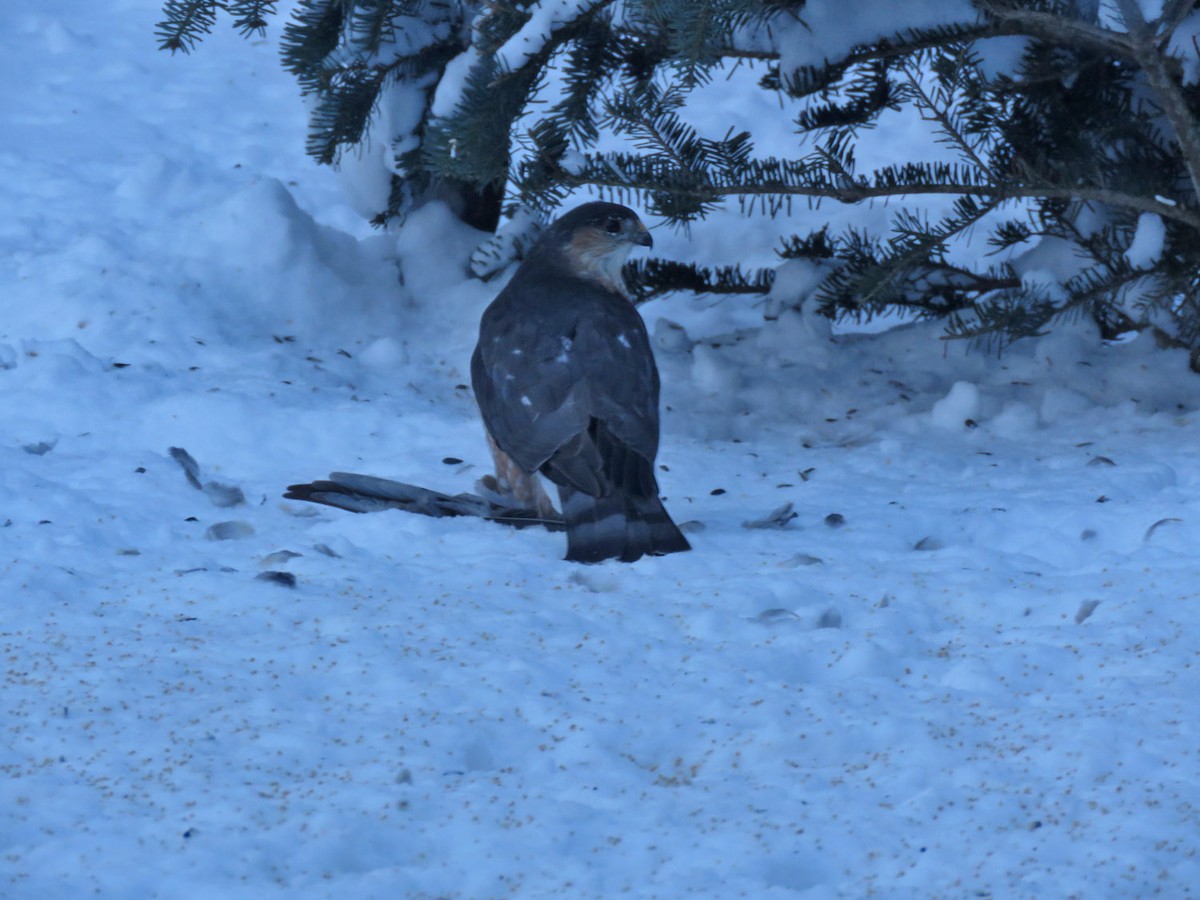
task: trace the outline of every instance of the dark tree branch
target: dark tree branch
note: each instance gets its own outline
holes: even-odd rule
[[[1157,96],[1159,106],[1174,130],[1192,183],[1193,195],[1200,199],[1200,128],[1177,81],[1168,68],[1167,59],[1158,47],[1159,41],[1144,17],[1136,0],[1118,0],[1118,4],[1132,39],[1132,54],[1144,71],[1151,88]]]
[[[1074,187],[1043,185],[944,183],[881,185],[858,183],[840,185],[824,184],[790,184],[764,181],[716,186],[710,182],[693,186],[671,185],[672,191],[714,204],[727,197],[747,197],[770,196],[830,199],[849,204],[875,199],[928,195],[955,195],[980,197],[1001,202],[1024,198],[1042,198],[1097,202],[1141,212],[1151,212],[1200,231],[1200,213],[1158,200],[1102,187]],[[573,187],[591,185],[603,188],[646,193],[664,189],[660,181],[631,180],[615,169],[607,178],[592,170],[584,177],[563,173],[563,183]]]
[[[982,11],[996,21],[1006,34],[1015,35],[1021,34],[1054,43],[1088,47],[1126,58],[1133,58],[1133,47],[1129,36],[1057,14],[1020,8],[998,0],[980,0],[979,5]]]

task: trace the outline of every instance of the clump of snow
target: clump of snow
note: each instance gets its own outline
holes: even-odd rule
[[[386,336],[377,339],[360,352],[359,358],[364,364],[381,371],[392,371],[408,362],[410,356],[402,343],[396,337]]]
[[[954,384],[947,395],[933,404],[930,413],[931,422],[935,427],[948,430],[958,430],[976,425],[975,418],[979,415],[980,405],[979,389],[974,384],[959,381]]]
[[[769,319],[778,318],[784,308],[808,309],[811,313],[814,305],[807,300],[828,274],[828,269],[816,261],[804,259],[787,260],[775,269],[775,278],[767,298],[764,316]]]
[[[1088,316],[1080,314],[1056,321],[1050,329],[1041,335],[1030,339],[1033,358],[1045,366],[1046,375],[1054,378],[1056,372],[1062,381],[1069,382],[1075,380],[1075,370],[1082,366],[1091,367],[1094,356],[1101,339],[1099,329],[1094,320]]]
[[[1050,237],[1041,239],[1014,257],[1011,262],[1014,272],[1020,277],[1024,288],[1056,300],[1065,299],[1066,293],[1061,284],[1084,269],[1087,262],[1075,252],[1074,245],[1064,239]]]
[[[1190,86],[1200,81],[1200,53],[1196,52],[1197,41],[1200,41],[1200,12],[1191,11],[1172,32],[1168,48],[1171,56],[1179,61],[1183,74],[1183,83]]]
[[[1165,226],[1160,216],[1153,213],[1143,213],[1139,215],[1133,239],[1125,252],[1125,258],[1133,268],[1150,268],[1162,257],[1165,234]]]
[[[431,114],[436,117],[447,117],[454,112],[461,100],[471,69],[479,63],[481,56],[478,48],[472,45],[447,63],[436,86],[430,108]]]
[[[1079,391],[1066,388],[1048,387],[1042,399],[1039,408],[1040,421],[1046,424],[1052,424],[1060,422],[1065,419],[1077,416],[1087,412],[1091,405],[1087,397]]]
[[[1029,433],[1034,431],[1038,424],[1038,412],[1027,403],[1018,401],[1009,401],[1004,404],[1002,409],[990,420],[990,430],[995,434],[1011,440],[1022,440]]]
[[[548,39],[562,26],[576,20],[588,10],[597,5],[597,0],[540,0],[529,8],[529,20],[495,52],[495,58],[505,70],[514,71],[524,65],[529,59],[543,50]]]
[[[1163,13],[1163,0],[1137,0],[1137,5],[1145,19],[1148,23],[1153,22],[1161,17]]]
[[[1016,69],[1022,56],[1031,42],[1029,38],[1021,35],[1012,35],[991,38],[977,42],[974,48],[978,55],[980,69],[985,77],[991,78],[1010,73]]]
[[[779,19],[772,24],[776,42],[781,49],[780,68],[784,75],[806,66],[818,66],[827,60],[837,59],[857,45],[871,43],[894,36],[897,31],[942,25],[947,22],[972,23],[978,17],[970,3],[963,0],[917,0],[906,3],[902,20],[896,20],[894,4],[888,0],[859,0],[852,15],[847,15],[846,5],[829,0],[812,0],[805,4],[802,15],[797,20]]]
[[[361,217],[369,220],[388,208],[392,175],[405,176],[399,157],[418,146],[417,131],[425,114],[426,92],[434,88],[434,77],[429,75],[419,79],[389,81],[384,84],[373,112],[370,127],[363,141],[339,155],[335,164],[339,180],[349,202]]]
[[[533,245],[544,230],[544,224],[529,208],[519,207],[498,229],[495,234],[487,236],[472,253],[470,261],[471,274],[486,280],[498,274],[515,261],[523,258],[528,249]]]

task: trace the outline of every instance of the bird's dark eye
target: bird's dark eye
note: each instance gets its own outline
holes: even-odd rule
[[[614,235],[620,233],[622,229],[622,223],[620,219],[614,217],[608,219],[605,225],[606,232]]]

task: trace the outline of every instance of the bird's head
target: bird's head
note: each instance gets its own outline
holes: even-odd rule
[[[577,207],[559,218],[542,239],[550,242],[564,255],[569,266],[577,275],[596,279],[611,289],[623,294],[626,290],[621,274],[622,268],[634,246],[652,247],[653,243],[650,233],[633,211],[622,205],[605,202],[590,202]]]

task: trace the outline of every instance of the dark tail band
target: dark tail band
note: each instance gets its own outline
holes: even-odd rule
[[[631,496],[627,494],[615,494],[604,497],[596,497],[560,486],[560,495],[568,538],[567,561],[590,563],[610,559],[633,562],[645,555],[662,555],[690,550],[690,545],[668,514],[657,496]]]

